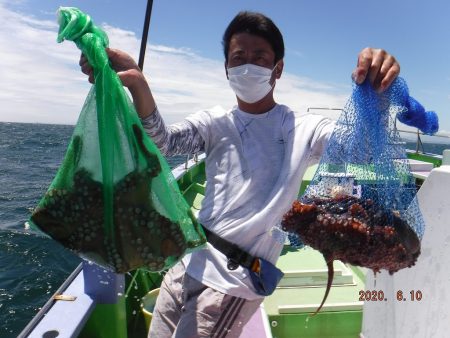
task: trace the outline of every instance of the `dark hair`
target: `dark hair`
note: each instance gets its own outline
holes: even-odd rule
[[[284,41],[281,32],[271,19],[260,13],[245,11],[243,11],[238,13],[234,19],[230,23],[224,33],[222,43],[226,62],[228,62],[228,52],[231,38],[235,34],[246,32],[263,38],[270,43],[275,54],[275,63],[284,58]]]

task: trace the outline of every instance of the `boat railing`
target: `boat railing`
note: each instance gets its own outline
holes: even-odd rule
[[[184,169],[188,169],[189,167],[189,163],[191,159],[194,163],[198,163],[199,161],[199,153],[195,153],[193,154],[187,154],[185,163],[184,168]]]
[[[427,135],[421,132],[417,129],[416,131],[410,130],[405,130],[397,129],[397,131],[401,133],[412,134],[416,135],[416,153],[427,153],[424,149],[424,147],[421,136]],[[448,139],[450,144],[450,136],[442,134],[434,134],[436,135],[432,135],[432,137]]]
[[[47,313],[57,301],[57,296],[62,295],[63,293],[79,274],[82,270],[83,266],[81,262],[63,283],[55,292],[51,298],[42,306],[37,314],[33,318],[26,326],[18,336],[18,338],[23,338],[28,337],[33,330],[46,315]]]
[[[429,136],[419,131],[419,129],[413,130],[408,130],[398,129],[396,123],[397,120],[395,118],[395,124],[394,126],[397,131],[402,134],[411,134],[416,135],[415,141],[416,145],[415,154],[423,154],[432,155],[437,158],[442,159],[442,154],[436,154],[425,151],[424,146],[422,139],[422,136]],[[309,107],[306,112],[311,112],[315,110],[324,111],[338,111],[342,112],[343,110],[342,108],[324,107]],[[450,135],[442,134],[435,134],[431,136],[432,137],[448,139],[448,143],[450,144],[450,139]],[[408,150],[406,152],[412,152],[414,151]]]

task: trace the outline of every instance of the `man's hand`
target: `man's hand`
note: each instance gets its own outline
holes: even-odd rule
[[[116,71],[124,86],[127,87],[131,90],[146,81],[140,69],[132,57],[126,53],[120,50],[107,48],[106,51],[110,60],[112,68]],[[89,82],[94,84],[94,77],[93,70],[86,57],[82,54],[80,58],[79,64],[83,73],[89,76]]]
[[[89,81],[92,85],[95,81],[94,80],[94,76],[92,67],[89,63],[87,57],[83,54],[81,54],[79,64],[83,73],[89,76]]]
[[[353,78],[357,84],[362,84],[367,77],[377,92],[382,92],[387,89],[399,74],[400,72],[400,66],[394,57],[382,49],[366,48],[359,53],[357,66],[352,75]]]
[[[154,111],[156,106],[147,81],[139,67],[131,56],[121,50],[107,48],[106,50],[112,67],[117,73],[123,85],[129,89],[132,96],[137,111],[140,117],[144,118],[150,115]],[[80,58],[79,64],[83,73],[89,76],[89,82],[94,84],[94,74],[92,66],[89,63],[87,58],[82,54]]]

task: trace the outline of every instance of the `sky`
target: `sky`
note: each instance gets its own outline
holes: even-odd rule
[[[401,66],[401,75],[407,82],[412,96],[424,105],[426,109],[437,111],[440,121],[440,132],[450,134],[450,19],[450,2],[443,0],[385,0],[371,1],[349,0],[231,0],[223,1],[201,0],[154,0],[144,71],[161,112],[167,123],[173,123],[196,111],[217,106],[231,108],[236,102],[225,76],[221,37],[228,23],[241,9],[261,12],[271,17],[283,33],[286,49],[284,73],[276,86],[275,95],[277,102],[285,104],[298,111],[303,111],[310,107],[343,107],[351,92],[351,74],[356,64],[358,52],[365,47],[383,48],[396,57]],[[76,6],[92,17],[93,21],[107,32],[111,47],[122,49],[137,59],[139,50],[146,5],[146,0],[79,0],[75,1],[47,0],[0,0],[0,121],[42,123],[75,124],[91,85],[78,66],[80,53],[73,42],[55,43],[58,28],[56,13],[60,6]],[[335,119],[338,113],[329,113]]]

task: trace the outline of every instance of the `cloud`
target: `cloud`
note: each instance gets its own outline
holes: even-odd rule
[[[296,57],[303,58],[305,56],[304,52],[290,48],[286,47],[286,54],[290,54]]]
[[[0,110],[0,121],[75,124],[90,87],[85,76],[81,72],[78,65],[80,52],[72,42],[56,43],[57,27],[56,21],[40,20],[33,17],[18,13],[0,3],[0,16],[2,20],[0,31],[0,77],[0,99],[2,103]],[[205,58],[189,48],[176,48],[171,46],[149,45],[146,54],[144,71],[161,112],[168,123],[173,123],[196,111],[218,105],[228,108],[235,104],[235,97],[228,85],[225,74],[223,61]],[[310,79],[285,73],[277,84],[276,95],[277,101],[297,110],[304,111],[309,106],[342,107],[350,91],[348,88],[317,82]],[[104,23],[103,27],[110,38],[110,46],[124,50],[137,58],[141,41],[133,33]]]
[[[56,37],[57,25],[52,22],[39,20],[19,14],[6,8],[0,4],[0,16],[3,22],[0,32],[0,75],[2,80],[0,84],[0,99],[2,103],[0,110],[0,120],[5,121],[56,123],[73,123],[76,118],[75,113],[87,92],[88,88],[83,77],[75,72],[77,59],[79,54],[73,46],[56,44]]]

